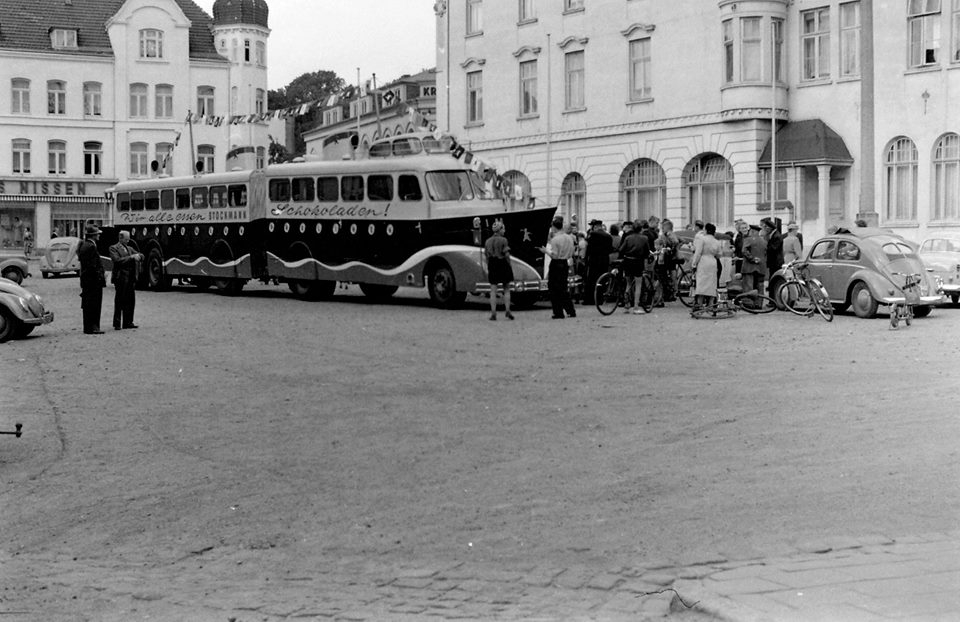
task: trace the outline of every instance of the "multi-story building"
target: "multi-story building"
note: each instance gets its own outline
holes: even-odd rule
[[[0,246],[20,246],[26,228],[32,229],[37,245],[42,247],[53,233],[77,235],[85,219],[105,220],[105,192],[118,181],[164,174],[190,175],[202,161],[202,172],[220,171],[238,166],[252,167],[265,157],[268,129],[263,122],[229,124],[229,118],[266,111],[268,8],[264,0],[217,0],[212,18],[190,0],[0,0]]]
[[[412,75],[406,75],[381,87],[352,94],[332,96],[327,102],[321,102],[316,113],[319,123],[303,133],[307,154],[330,159],[337,159],[354,154],[353,141],[358,140],[361,154],[374,140],[422,129],[415,125],[408,111],[412,108],[421,118],[432,124],[436,116],[436,70],[428,69]]]
[[[931,228],[960,226],[960,0],[904,0],[880,3],[836,0],[460,0],[438,3],[438,125],[535,197],[558,205],[568,218],[619,221],[655,214],[685,225],[696,219],[715,222],[722,231],[732,228],[735,217],[754,222],[767,215],[800,222],[803,233],[816,238],[834,224],[862,218],[918,240]]]

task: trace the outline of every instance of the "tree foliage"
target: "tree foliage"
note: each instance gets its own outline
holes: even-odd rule
[[[287,108],[292,106],[314,101],[321,101],[326,99],[331,95],[338,92],[344,88],[346,82],[333,71],[325,70],[320,70],[310,73],[305,73],[296,78],[285,87],[277,90],[269,90],[268,95],[268,107],[272,110]]]
[[[311,73],[305,73],[296,78],[285,87],[277,90],[268,90],[268,109],[273,110],[278,110],[316,101],[324,102],[329,96],[339,92],[343,89],[346,83],[335,72],[327,70],[319,70]],[[295,139],[294,153],[273,153],[274,147],[271,143],[271,162],[282,162],[303,153],[305,149],[305,145],[302,135],[304,131],[317,123],[318,108],[314,107],[305,115],[298,115],[295,119],[294,135]]]

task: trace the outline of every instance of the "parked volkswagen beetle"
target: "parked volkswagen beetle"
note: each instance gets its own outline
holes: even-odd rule
[[[80,266],[77,252],[81,241],[79,237],[65,236],[51,239],[44,254],[40,257],[40,271],[43,278],[48,278],[52,275],[71,273],[79,274]]]
[[[835,308],[840,311],[851,308],[858,317],[866,318],[873,317],[880,306],[904,301],[904,274],[921,274],[920,303],[914,309],[915,317],[926,317],[934,306],[944,302],[938,279],[928,271],[917,254],[914,245],[900,236],[881,229],[856,227],[848,229],[843,228],[814,242],[805,256],[809,266],[809,275],[818,278],[825,287]],[[771,285],[775,293],[785,282],[783,271],[779,270],[771,277]]]
[[[52,322],[54,318],[53,312],[46,309],[41,298],[25,289],[11,280],[0,278],[0,343],[13,339],[20,339],[30,334],[36,326]]]
[[[28,262],[25,256],[6,256],[0,256],[0,277],[11,280],[19,285],[23,280],[30,275],[28,268]]]
[[[945,295],[949,296],[955,306],[960,300],[960,233],[950,232],[943,232],[930,236],[921,243],[918,255],[924,263],[941,281],[942,289]]]

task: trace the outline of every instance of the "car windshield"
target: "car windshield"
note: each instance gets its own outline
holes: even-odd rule
[[[426,173],[426,182],[431,199],[438,201],[446,201],[469,200],[476,198],[485,199],[490,199],[494,197],[485,189],[484,184],[478,173],[471,171],[457,170],[459,171],[435,171]]]
[[[926,252],[960,252],[960,240],[944,239],[928,239],[923,243],[922,250]]]

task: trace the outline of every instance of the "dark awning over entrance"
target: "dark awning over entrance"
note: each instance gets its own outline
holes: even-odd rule
[[[842,138],[820,119],[790,122],[778,129],[776,136],[777,146],[776,161],[777,167],[788,166],[792,167],[821,165],[844,166],[852,166],[853,160]],[[771,145],[769,140],[763,150],[758,162],[759,168],[770,168]]]

